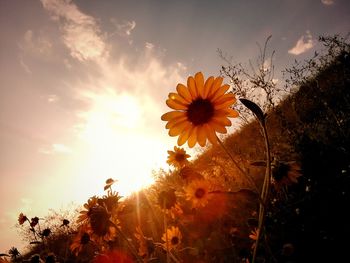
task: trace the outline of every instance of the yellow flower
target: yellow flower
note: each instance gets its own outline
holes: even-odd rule
[[[169,155],[168,158],[167,163],[170,165],[174,165],[172,166],[180,168],[188,164],[190,162],[186,159],[190,157],[183,148],[181,148],[174,146],[174,151],[167,151]]]
[[[174,110],[164,114],[161,119],[168,122],[165,129],[169,129],[169,136],[179,136],[178,141],[178,145],[182,145],[187,141],[189,147],[193,147],[197,142],[201,146],[205,146],[207,138],[212,143],[217,143],[216,132],[223,133],[227,132],[225,126],[230,126],[231,122],[228,118],[239,117],[237,112],[230,107],[237,101],[233,93],[226,93],[230,86],[226,84],[222,86],[223,78],[221,77],[215,78],[211,76],[204,83],[204,78],[202,72],[197,72],[194,77],[190,76],[187,81],[187,86],[180,84],[177,85],[177,93],[169,93],[169,97],[165,103]]]
[[[168,250],[175,249],[180,244],[182,239],[182,235],[178,227],[177,227],[171,226],[173,227],[168,228],[166,232],[163,234],[162,239],[165,243],[164,245],[163,243],[164,248]]]
[[[205,180],[193,180],[185,189],[186,195],[186,199],[192,201],[193,208],[194,207],[203,207],[207,205],[209,198],[209,193],[210,183]]]

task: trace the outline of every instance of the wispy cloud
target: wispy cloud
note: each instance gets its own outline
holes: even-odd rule
[[[19,44],[19,46],[21,50],[35,54],[47,56],[51,55],[52,51],[53,44],[52,43],[48,38],[41,33],[35,34],[33,30],[27,30],[24,34],[22,40]]]
[[[63,154],[68,154],[72,153],[72,152],[71,148],[63,144],[60,144],[56,143],[48,146],[44,146],[40,148],[39,149],[39,153],[50,155],[51,154],[58,154],[56,153]]]
[[[325,5],[333,5],[335,2],[335,0],[321,0],[321,2]]]
[[[130,36],[132,31],[134,30],[136,26],[136,22],[134,20],[130,21],[125,21],[125,20],[120,23],[114,18],[113,18],[110,20],[113,25],[117,28],[117,32],[116,33],[122,36]]]
[[[20,56],[19,58],[20,66],[24,69],[26,73],[31,74],[32,74],[32,72],[28,65],[24,62],[23,58]]]
[[[306,35],[302,35],[298,40],[294,47],[289,50],[288,51],[289,54],[298,55],[299,55],[314,47],[315,43],[310,32],[308,31],[307,30]]]
[[[44,7],[50,14],[52,19],[57,21],[61,21],[62,40],[66,46],[70,51],[71,56],[81,61],[91,60],[96,61],[103,60],[109,57],[109,53],[108,48],[104,40],[104,36],[101,32],[96,20],[91,16],[87,15],[80,11],[78,7],[72,1],[58,0],[41,0]]]

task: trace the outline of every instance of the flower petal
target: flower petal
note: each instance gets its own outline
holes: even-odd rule
[[[171,108],[177,110],[186,110],[187,108],[187,106],[176,101],[171,99],[167,99],[166,102],[167,105]]]
[[[166,113],[161,116],[161,120],[166,121],[167,121],[180,117],[185,116],[185,113],[181,111],[171,111]]]
[[[168,99],[171,99],[179,103],[180,104],[188,105],[190,103],[186,101],[186,100],[176,93],[169,93],[168,97],[170,98]]]
[[[191,131],[190,135],[188,139],[188,146],[191,148],[193,148],[197,141],[197,128],[195,125]]]
[[[236,101],[236,99],[232,93],[231,95],[233,96],[227,96],[231,94],[226,94],[225,96],[220,99],[220,100],[215,102],[214,105],[215,110],[223,109],[231,107]]]
[[[212,76],[210,77],[209,77],[206,81],[204,85],[203,97],[201,98],[205,99],[207,98],[210,91],[212,87],[214,81],[214,77]]]
[[[204,87],[204,78],[202,72],[197,72],[195,76],[196,88],[198,95],[202,97],[203,99]]]
[[[216,134],[215,133],[215,132],[209,124],[204,124],[204,129],[205,127],[207,137],[212,144],[216,144],[218,143]]]
[[[177,142],[179,146],[183,145],[187,140],[190,134],[192,129],[193,129],[193,125],[190,129],[182,131],[184,132],[180,134],[178,138]]]
[[[175,124],[169,131],[169,135],[172,137],[176,136],[182,133],[185,129],[189,129],[192,126],[190,122],[186,120],[185,121]]]
[[[209,124],[214,130],[220,133],[227,133],[227,131],[224,125],[220,125],[222,124],[215,122],[213,119]]]
[[[214,81],[209,90],[207,97],[210,98],[211,98],[213,94],[215,94],[218,89],[220,88],[223,81],[223,78],[221,77],[216,77]]]
[[[167,123],[165,127],[166,129],[170,129],[179,123],[183,122],[183,121],[187,120],[187,117],[186,116],[182,116],[171,120]]]
[[[232,123],[231,122],[228,118],[224,117],[214,117],[210,120],[220,125],[225,126],[231,126]]]
[[[197,132],[197,139],[200,146],[204,147],[206,143],[207,136],[206,135],[206,128],[205,130],[204,126],[199,126]]]
[[[188,77],[187,83],[188,89],[191,95],[192,99],[192,100],[196,99],[198,95],[196,88],[196,84],[194,79],[191,75],[190,77]]]
[[[226,84],[222,86],[214,93],[216,94],[212,94],[212,96],[211,100],[214,101],[219,98],[223,96],[227,91],[230,87],[230,85]]]
[[[192,102],[192,97],[187,87],[182,84],[178,84],[176,88],[177,91],[179,95],[189,103]]]

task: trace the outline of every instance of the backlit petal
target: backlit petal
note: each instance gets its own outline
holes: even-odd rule
[[[198,94],[196,88],[196,86],[194,78],[191,76],[189,77],[188,78],[187,85],[190,93],[192,97],[193,100],[197,98]]]
[[[197,72],[195,76],[196,88],[198,95],[202,97],[203,99],[204,89],[204,78],[202,72]]]
[[[228,118],[224,117],[213,117],[211,121],[212,121],[223,126],[230,126],[231,124],[231,122]]]
[[[199,126],[197,130],[197,139],[200,146],[204,147],[206,143],[206,137],[207,139],[206,132],[206,128],[205,130],[204,126]]]
[[[194,147],[195,143],[196,145],[197,139],[197,128],[195,125],[191,131],[190,135],[188,139],[188,145],[190,148]]]
[[[206,81],[204,85],[204,88],[203,97],[201,98],[206,99],[208,97],[209,91],[210,91],[214,81],[214,77],[212,76],[210,77],[206,80]]]
[[[180,134],[178,138],[177,142],[179,146],[183,145],[187,140],[190,134],[192,129],[193,129],[193,125],[191,128],[183,131],[184,132]]]
[[[181,104],[187,105],[190,103],[186,101],[186,100],[176,93],[169,93],[168,97],[170,98],[168,99],[171,99]]]
[[[176,88],[177,91],[179,95],[183,98],[188,102],[190,103],[192,100],[191,94],[190,93],[187,87],[182,84],[178,84]]]
[[[161,116],[161,120],[165,121],[169,121],[170,120],[178,117],[185,116],[185,113],[180,111],[171,111],[166,113]]]
[[[171,99],[167,99],[166,102],[167,105],[171,108],[177,110],[186,110],[187,108],[187,106]]]
[[[175,124],[169,131],[169,135],[173,137],[178,135],[184,131],[182,130],[189,129],[191,127],[191,123],[186,120],[185,121]]]
[[[230,87],[230,85],[226,84],[222,86],[214,93],[216,94],[212,94],[212,96],[211,100],[214,101],[219,98],[223,96],[227,91]]]
[[[215,78],[215,79],[210,89],[207,97],[210,98],[211,98],[213,94],[215,94],[218,89],[220,88],[223,81],[223,78],[222,77],[219,77]]]
[[[205,124],[203,125],[206,131],[206,133],[207,137],[212,144],[216,144],[218,143],[217,138],[215,132],[210,126],[209,124]]]
[[[226,126],[220,125],[222,124],[215,122],[217,121],[212,120],[209,124],[214,130],[220,133],[227,133],[227,131],[225,127]]]

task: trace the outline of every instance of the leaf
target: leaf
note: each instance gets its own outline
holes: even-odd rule
[[[110,178],[106,180],[106,184],[113,184],[114,182],[115,181],[111,178]]]
[[[7,257],[11,257],[7,254],[2,253],[1,252],[0,257],[6,256]]]
[[[259,106],[253,102],[247,99],[242,98],[240,99],[239,99],[244,106],[245,106],[253,112],[257,118],[261,123],[264,123],[265,119],[265,116],[263,112]]]

